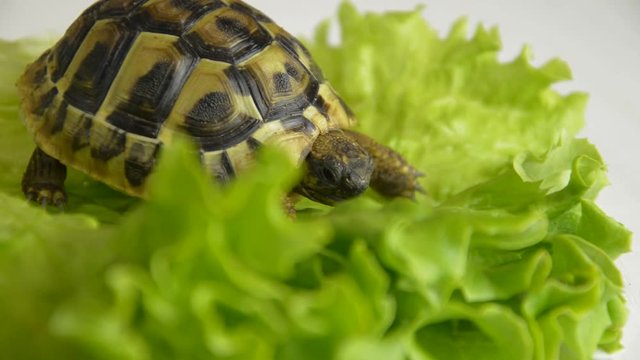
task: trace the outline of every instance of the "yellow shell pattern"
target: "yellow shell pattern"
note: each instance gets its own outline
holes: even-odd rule
[[[71,26],[61,40],[27,68],[18,85],[22,100],[22,111],[28,128],[34,133],[38,147],[53,157],[131,195],[144,196],[146,178],[153,169],[159,149],[177,132],[190,135],[199,146],[203,165],[217,179],[224,181],[251,165],[256,148],[265,143],[283,147],[295,163],[301,163],[318,135],[332,129],[351,127],[354,121],[353,115],[324,78],[308,52],[300,42],[259,11],[240,1],[232,0],[103,0],[88,8]]]

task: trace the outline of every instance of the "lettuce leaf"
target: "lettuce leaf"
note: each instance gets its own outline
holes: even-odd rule
[[[605,164],[593,145],[575,136],[583,124],[585,93],[557,94],[552,85],[570,78],[569,66],[557,59],[537,68],[531,65],[528,47],[513,62],[499,63],[500,40],[497,30],[479,27],[470,38],[463,19],[442,38],[424,21],[420,11],[363,15],[347,2],[338,10],[343,42],[338,46],[328,43],[328,22],[321,25],[308,46],[332,83],[359,116],[359,130],[399,150],[428,177],[423,181],[428,194],[413,202],[405,200],[385,201],[368,195],[331,209],[301,202],[297,221],[290,221],[281,210],[281,198],[301,176],[277,150],[265,149],[256,167],[225,188],[209,181],[193,157],[187,140],[166,149],[152,181],[152,196],[146,203],[126,197],[72,170],[67,185],[70,196],[69,208],[63,214],[27,204],[20,193],[19,179],[34,145],[18,117],[18,102],[13,85],[22,70],[51,41],[28,39],[0,44],[0,245],[0,357],[39,359],[346,359],[588,359],[599,349],[611,352],[619,349],[626,313],[622,277],[613,261],[630,248],[630,232],[596,206],[597,193],[607,184]]]

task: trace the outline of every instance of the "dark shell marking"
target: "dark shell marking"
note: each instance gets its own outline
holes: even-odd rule
[[[143,185],[146,178],[151,172],[155,163],[155,159],[159,151],[160,147],[157,145],[147,146],[143,143],[134,143],[131,147],[130,151],[125,161],[125,176],[127,180],[132,186],[137,187]]]
[[[39,147],[65,164],[75,167],[114,187],[133,195],[145,196],[145,179],[152,171],[162,143],[170,141],[176,131],[188,134],[200,145],[203,164],[219,181],[227,181],[252,162],[253,152],[265,143],[277,144],[290,153],[294,161],[301,161],[320,132],[352,126],[353,116],[327,83],[304,46],[265,15],[239,0],[101,0],[83,12],[54,47],[46,52],[28,68],[18,84],[27,125],[34,133]]]

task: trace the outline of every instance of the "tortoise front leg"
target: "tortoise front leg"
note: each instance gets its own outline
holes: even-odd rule
[[[290,219],[295,220],[297,216],[297,212],[296,211],[295,206],[299,199],[299,195],[295,193],[291,192],[284,197],[282,201],[282,205],[285,213]]]
[[[374,168],[370,182],[370,187],[383,196],[391,198],[398,197],[403,197],[411,199],[415,199],[415,192],[425,193],[422,187],[417,180],[424,175],[408,163],[401,155],[389,148],[376,142],[375,140],[363,134],[348,130],[343,130],[344,133],[351,137],[370,154],[374,161]]]
[[[56,159],[48,155],[39,148],[35,148],[22,179],[22,190],[26,197],[31,201],[37,202],[43,206],[50,205],[54,205],[60,208],[64,206],[66,202],[66,195],[64,189],[64,182],[66,178],[66,166],[61,163]]]

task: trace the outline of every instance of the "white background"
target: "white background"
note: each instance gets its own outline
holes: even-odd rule
[[[473,24],[479,21],[489,26],[499,25],[505,49],[500,58],[508,60],[517,54],[524,43],[530,44],[534,51],[536,64],[540,64],[557,55],[572,66],[575,80],[559,87],[562,91],[583,90],[591,94],[587,115],[587,125],[583,134],[596,144],[609,166],[609,175],[612,185],[604,190],[598,202],[604,210],[636,233],[640,233],[640,140],[640,43],[640,0],[486,0],[482,1],[466,0],[386,0],[351,0],[361,9],[373,10],[412,9],[419,3],[426,2],[425,16],[443,35],[456,18],[466,15]],[[39,34],[46,30],[61,33],[92,0],[0,0],[0,37],[9,38]],[[253,4],[294,34],[311,35],[314,27],[320,20],[334,15],[340,0],[252,0]],[[609,358],[629,360],[640,358],[640,249],[623,257],[618,263],[624,274],[631,313],[624,339],[626,350]]]

